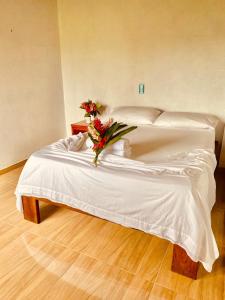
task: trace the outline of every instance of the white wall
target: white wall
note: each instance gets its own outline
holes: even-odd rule
[[[225,0],[174,0],[170,1],[156,0],[58,0],[63,80],[67,129],[70,133],[70,123],[81,119],[83,114],[79,107],[80,102],[88,98],[96,99],[111,106],[119,105],[152,105],[163,109],[214,113],[225,122]],[[146,91],[144,95],[138,95],[137,88],[140,82],[145,83]],[[225,166],[225,152],[221,158]]]
[[[18,162],[26,158],[35,150],[65,135],[65,122],[60,58],[57,16],[57,1],[53,0],[1,0],[0,21],[0,130],[0,169]]]

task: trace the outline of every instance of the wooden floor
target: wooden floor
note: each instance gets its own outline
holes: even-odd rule
[[[212,273],[207,273],[200,266],[199,279],[195,281],[174,273],[170,271],[172,254],[172,246],[169,242],[133,229],[129,229],[97,218],[77,213],[73,211],[44,204],[40,210],[44,220],[38,225],[23,220],[23,216],[16,210],[14,191],[21,169],[20,168],[0,176],[0,300],[33,299],[58,299],[62,300],[77,299],[130,299],[194,299],[198,300],[205,299],[216,300],[225,299],[224,289],[225,277],[225,234],[224,230],[225,194],[225,177],[217,175],[217,202],[212,213],[213,228],[220,251],[220,257],[215,264]]]

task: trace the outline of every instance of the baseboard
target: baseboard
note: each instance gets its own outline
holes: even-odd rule
[[[21,161],[17,163],[6,168],[0,170],[0,175],[7,173],[10,171],[11,171],[19,167],[23,166],[26,162],[28,160],[24,160],[22,161]]]

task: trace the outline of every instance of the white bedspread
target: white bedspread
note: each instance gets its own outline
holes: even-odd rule
[[[213,150],[214,136],[210,133],[203,138],[200,133],[189,136],[196,136],[196,145],[193,140],[188,143],[184,133],[180,132],[180,138],[176,149],[176,138],[179,131],[173,131],[171,141],[169,141],[169,133],[164,131],[164,140],[159,133],[159,129],[147,128],[138,128],[135,134],[127,135],[133,145],[133,160],[111,154],[103,155],[98,167],[93,166],[92,161],[94,156],[91,150],[85,150],[84,145],[82,151],[74,152],[68,150],[67,140],[61,140],[32,154],[25,166],[20,177],[16,191],[18,209],[22,211],[21,195],[30,195],[66,204],[100,217],[125,226],[135,228],[159,236],[183,247],[191,258],[195,261],[200,261],[207,271],[211,271],[213,263],[218,256],[218,250],[211,227],[211,210],[215,200],[215,181],[213,176],[216,162]],[[149,131],[148,145],[146,149],[144,142],[139,146],[142,131],[144,140]],[[161,155],[156,155],[156,147],[150,148],[155,145],[161,150]],[[157,145],[157,136],[163,143],[161,149],[159,141]],[[182,149],[182,138],[187,145]],[[170,150],[166,151],[166,142]]]

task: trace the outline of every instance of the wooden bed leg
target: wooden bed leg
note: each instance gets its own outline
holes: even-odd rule
[[[189,257],[184,249],[179,246],[175,244],[173,247],[173,257],[171,270],[175,272],[183,275],[193,279],[197,279],[197,275],[199,264],[199,262],[195,262]]]
[[[40,223],[40,217],[39,204],[38,200],[34,197],[24,196],[22,196],[22,200],[23,208],[24,219],[28,220],[29,221],[33,222],[37,224]]]

